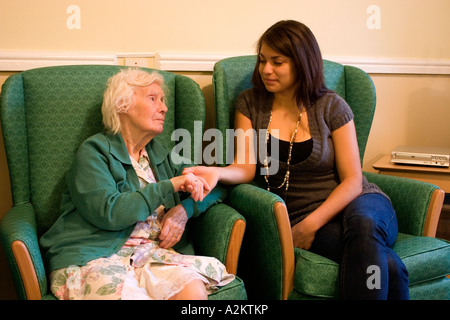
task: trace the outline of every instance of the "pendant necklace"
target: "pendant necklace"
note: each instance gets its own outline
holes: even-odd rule
[[[268,160],[267,151],[266,153],[264,161],[264,166],[266,170],[265,180],[267,184],[267,190],[270,191],[270,188],[279,189],[283,187],[285,184],[285,190],[287,193],[289,186],[290,165],[292,150],[295,138],[297,134],[298,127],[300,123],[302,115],[302,110],[300,110],[299,116],[293,133],[290,140],[288,157],[287,162],[287,170],[283,181],[282,184],[277,187],[270,186],[269,181],[269,175]],[[266,132],[266,146],[267,146],[269,139],[269,129],[272,119],[272,110],[271,112],[269,121]]]

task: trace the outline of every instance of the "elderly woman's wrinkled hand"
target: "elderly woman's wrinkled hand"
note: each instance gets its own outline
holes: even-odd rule
[[[177,205],[165,213],[161,221],[161,232],[159,238],[160,242],[159,247],[166,249],[172,247],[180,240],[182,235],[184,232],[186,224],[188,220],[187,214],[185,210],[182,205]]]
[[[203,201],[205,196],[211,189],[206,180],[201,177],[195,175],[191,173],[187,174],[184,174],[180,176],[175,177],[171,179],[175,192],[180,191],[189,192],[192,198],[196,201]]]
[[[191,173],[191,174],[182,175],[185,177],[185,181],[183,185],[185,191],[191,193],[191,197],[196,201],[203,201],[205,193],[210,191],[210,188],[206,180],[199,176],[197,176]]]
[[[196,166],[192,167],[188,167],[183,170],[183,175],[194,174],[196,177],[201,178],[207,183],[210,188],[209,190],[204,196],[216,186],[219,180],[219,173],[216,167]]]

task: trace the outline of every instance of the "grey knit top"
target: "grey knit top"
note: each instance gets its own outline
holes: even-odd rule
[[[353,114],[347,103],[335,93],[329,92],[318,99],[314,105],[306,110],[308,118],[309,127],[313,143],[311,154],[304,161],[290,165],[289,189],[286,193],[284,186],[278,189],[271,187],[271,191],[279,195],[286,202],[292,226],[298,222],[321,205],[340,182],[335,162],[333,142],[331,136],[331,132],[341,127],[353,119]],[[253,129],[258,133],[260,129],[264,130],[268,127],[273,100],[273,94],[260,94],[254,89],[249,89],[241,93],[236,103],[236,109],[251,120]],[[277,161],[278,171],[269,178],[270,186],[279,186],[283,181],[287,168],[286,159],[277,160],[269,156],[269,166]],[[263,167],[264,157],[257,156],[258,166],[255,180],[263,187],[268,187],[263,178],[266,172]],[[383,193],[375,184],[370,183],[363,176],[363,189],[362,194],[369,193]],[[260,139],[265,139],[265,134],[256,134],[258,147],[265,145],[260,143]]]

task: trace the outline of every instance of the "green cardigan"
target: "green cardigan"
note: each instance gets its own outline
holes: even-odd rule
[[[80,147],[76,154],[72,167],[68,170],[65,180],[67,188],[62,197],[61,208],[61,215],[55,223],[40,239],[41,248],[45,263],[50,270],[54,270],[72,265],[84,265],[97,258],[110,256],[118,251],[129,237],[136,223],[145,220],[156,208],[162,204],[169,209],[181,203],[190,218],[204,212],[211,206],[222,201],[226,195],[225,188],[217,187],[201,202],[195,202],[189,195],[175,192],[169,178],[180,175],[185,167],[192,166],[189,161],[169,152],[165,147],[153,139],[146,147],[157,182],[140,189],[138,177],[133,167],[124,142],[120,134],[115,135],[100,133],[87,139]],[[184,200],[179,196],[184,196]]]

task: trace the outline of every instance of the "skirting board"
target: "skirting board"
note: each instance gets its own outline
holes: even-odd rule
[[[161,70],[174,71],[211,72],[215,63],[222,59],[243,54],[208,54],[186,53],[123,53],[118,54],[110,53],[43,52],[22,52],[0,51],[0,71],[22,71],[34,68],[61,65],[90,64],[107,64],[112,65],[117,64],[118,58],[129,57],[147,57],[152,56],[156,58],[157,66]],[[370,74],[375,74],[379,73],[388,74],[417,74],[450,75],[450,60],[426,60],[383,58],[349,57],[323,56],[325,59],[337,62],[346,65],[350,65],[358,67]]]

